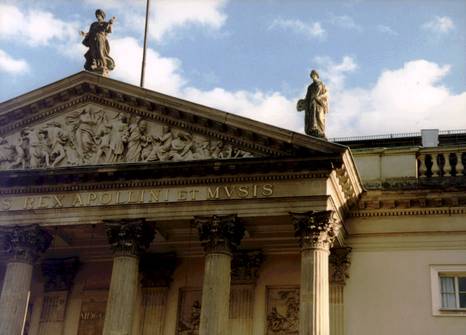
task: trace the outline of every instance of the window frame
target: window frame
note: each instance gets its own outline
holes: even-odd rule
[[[459,306],[459,292],[458,277],[466,277],[466,264],[462,265],[430,265],[431,279],[432,310],[432,316],[466,316],[466,308],[446,308],[442,307],[441,288],[440,281],[440,277],[455,277],[454,281],[455,283],[455,298],[457,306]]]

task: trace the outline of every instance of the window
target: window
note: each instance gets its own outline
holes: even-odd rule
[[[432,301],[432,312],[434,316],[466,316],[466,265],[431,265],[431,279]]]
[[[450,309],[466,308],[466,277],[456,276],[442,276],[441,274],[440,279],[441,301],[441,308]]]

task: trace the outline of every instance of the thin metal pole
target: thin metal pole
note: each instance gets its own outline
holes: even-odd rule
[[[148,31],[149,16],[150,4],[150,0],[146,0],[146,9],[145,28],[144,37],[143,54],[141,71],[140,86],[140,87],[144,87],[145,66],[146,60],[147,39]]]

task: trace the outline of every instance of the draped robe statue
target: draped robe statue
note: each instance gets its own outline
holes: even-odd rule
[[[312,136],[325,138],[325,121],[328,110],[328,92],[326,87],[320,79],[318,73],[314,70],[312,70],[310,76],[313,81],[308,87],[306,97],[298,101],[297,108],[298,112],[305,111],[305,133]]]
[[[95,72],[107,77],[109,72],[115,68],[115,62],[110,56],[110,47],[107,38],[107,34],[112,32],[112,25],[115,20],[115,16],[107,22],[105,20],[105,14],[103,10],[99,9],[95,13],[97,21],[92,23],[88,33],[80,32],[84,37],[82,44],[89,48],[89,49],[84,56],[86,60],[84,67],[87,71]]]

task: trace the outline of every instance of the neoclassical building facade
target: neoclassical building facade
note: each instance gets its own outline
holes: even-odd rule
[[[423,145],[419,136],[390,139],[342,139],[341,144],[289,131],[82,71],[67,78],[0,104],[0,235],[3,247],[0,256],[0,335],[99,335],[159,334],[170,335],[250,335],[463,334],[466,328],[466,135],[462,133],[441,135],[438,146]]]

